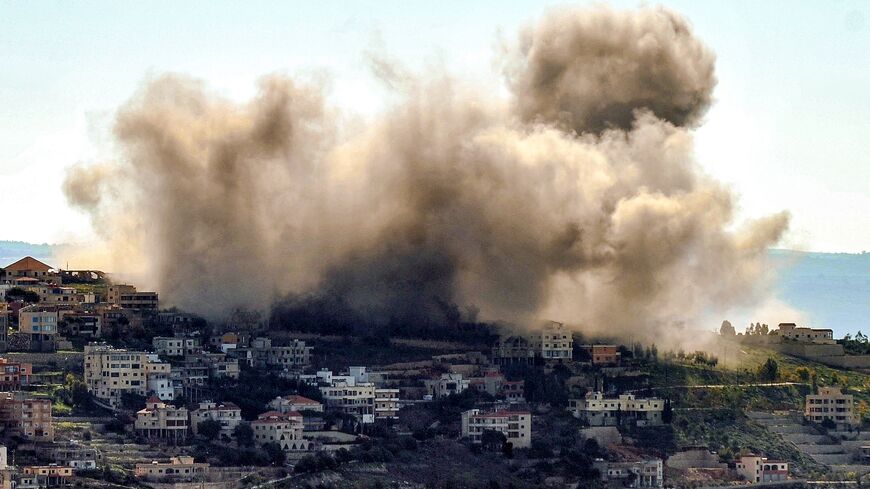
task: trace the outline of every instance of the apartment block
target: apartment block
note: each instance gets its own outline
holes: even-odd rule
[[[28,363],[18,362],[13,361],[0,357],[0,391],[15,391],[20,390],[22,386],[26,386],[30,384],[32,373],[32,365]]]
[[[254,441],[259,445],[276,442],[285,452],[308,451],[311,442],[303,438],[303,416],[297,412],[282,413],[275,411],[270,411],[259,415],[257,419],[251,422],[251,427],[254,432]]]
[[[860,421],[856,413],[854,406],[854,397],[850,394],[843,394],[839,387],[820,387],[817,394],[810,394],[806,396],[805,409],[805,417],[810,420],[819,423],[828,420],[832,421],[839,427],[849,427],[857,425]]]
[[[58,316],[58,329],[59,333],[67,336],[77,336],[91,338],[99,338],[102,333],[102,314],[97,313],[72,311],[59,311]]]
[[[399,403],[399,388],[376,388],[375,392],[374,409],[375,419],[398,419]]]
[[[536,355],[540,357],[547,362],[557,362],[570,361],[573,356],[573,337],[571,332],[561,323],[551,321],[544,326],[541,331],[533,336],[533,345]]]
[[[628,423],[640,426],[662,425],[662,414],[664,410],[664,400],[656,398],[643,399],[637,398],[632,394],[621,395],[617,398],[605,398],[601,392],[590,392],[582,399],[570,399],[568,409],[576,417],[584,420],[592,426],[613,426]]]
[[[592,365],[609,366],[616,366],[620,364],[621,358],[621,354],[617,345],[583,345],[579,348],[586,354],[587,354]]]
[[[513,448],[526,448],[530,446],[531,440],[531,428],[532,418],[531,413],[523,411],[500,411],[484,412],[478,409],[473,409],[461,413],[461,432],[463,437],[467,437],[474,443],[481,443],[484,431],[496,431],[501,433],[506,437],[506,441],[513,444]]]
[[[321,386],[320,390],[327,408],[352,415],[362,423],[373,423],[375,418],[375,386],[371,383],[356,383],[353,378],[338,380],[334,379],[330,385]]]
[[[19,332],[28,336],[30,341],[30,349],[37,351],[51,351],[55,349],[56,345],[55,341],[58,331],[58,312],[55,306],[30,305],[19,310]]]
[[[135,423],[135,430],[139,435],[149,439],[172,443],[180,442],[187,437],[189,414],[187,409],[183,407],[177,408],[164,402],[155,396],[151,396],[146,402],[145,408],[137,412]]]
[[[141,292],[137,291],[135,286],[126,284],[110,285],[107,292],[107,302],[119,306],[124,309],[139,311],[157,311],[159,303],[158,292]]]
[[[114,407],[121,406],[122,395],[126,392],[145,396],[152,392],[164,400],[173,400],[174,394],[170,380],[170,364],[160,361],[156,354],[114,348],[101,344],[90,344],[85,346],[84,379],[89,391],[100,401]]]
[[[63,486],[70,484],[73,476],[73,471],[72,467],[51,464],[42,466],[28,466],[22,467],[21,472],[22,476],[16,489],[24,489],[47,488]]]
[[[203,421],[210,420],[216,421],[221,424],[221,436],[231,437],[235,428],[239,425],[242,420],[240,407],[230,402],[222,403],[219,404],[211,401],[204,401],[199,403],[199,407],[190,413],[190,423],[191,429],[194,435],[199,434],[199,426]]]
[[[29,441],[42,442],[52,442],[54,438],[54,428],[52,422],[51,400],[46,398],[36,398],[28,397],[22,392],[5,392],[0,394],[0,423],[8,435],[19,436]]]
[[[171,357],[180,357],[202,353],[202,343],[199,337],[153,337],[152,344],[156,352],[160,355]]]

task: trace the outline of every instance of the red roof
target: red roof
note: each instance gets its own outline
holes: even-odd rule
[[[306,404],[319,405],[320,403],[314,400],[298,395],[289,395],[283,397],[283,399],[290,402],[294,404]]]
[[[146,399],[146,404],[157,403],[161,403],[163,402],[160,398],[155,395],[153,395]]]
[[[6,270],[19,271],[39,271],[46,272],[52,269],[50,266],[29,256],[27,256],[5,267]]]

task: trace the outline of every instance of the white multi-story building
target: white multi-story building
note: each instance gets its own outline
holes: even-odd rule
[[[97,399],[114,407],[120,406],[123,393],[128,392],[145,396],[153,392],[162,400],[173,400],[174,394],[170,380],[170,364],[159,361],[156,354],[114,348],[100,344],[90,344],[85,346],[84,371],[84,380],[90,393],[94,395]]]
[[[424,381],[428,394],[437,399],[461,393],[468,389],[470,385],[470,380],[463,378],[463,374],[455,373],[444,373],[437,379],[428,379]]]
[[[334,378],[332,384],[319,387],[327,408],[337,410],[355,417],[362,423],[373,423],[375,418],[374,408],[375,404],[375,385],[371,383],[356,383],[352,377],[341,377],[341,381]]]
[[[602,481],[622,481],[627,482],[626,487],[639,488],[658,488],[663,487],[663,464],[661,459],[654,459],[630,462],[609,462],[599,459],[592,465],[599,471]]]
[[[788,462],[777,460],[769,460],[763,457],[755,455],[742,456],[736,464],[737,471],[748,481],[752,483],[763,483],[783,481],[787,480],[789,471]]]
[[[662,416],[664,409],[664,400],[656,398],[642,399],[637,398],[632,394],[624,394],[614,399],[605,398],[601,392],[589,392],[584,399],[570,399],[568,409],[575,417],[585,420],[592,426],[610,426],[628,422],[640,426],[658,425],[662,423]]]
[[[199,431],[199,426],[203,421],[210,420],[217,421],[221,426],[221,436],[231,437],[235,429],[242,421],[240,408],[233,403],[229,402],[219,404],[211,401],[204,401],[199,403],[199,407],[190,413],[190,422],[191,430],[195,436]]]
[[[463,437],[467,437],[474,443],[482,443],[483,432],[491,430],[502,433],[506,437],[506,441],[513,444],[513,448],[526,448],[530,446],[531,440],[531,428],[532,418],[531,413],[522,411],[503,411],[483,412],[477,408],[461,413],[461,432]]]
[[[833,422],[839,427],[850,427],[860,423],[854,407],[854,399],[852,395],[848,394],[843,394],[839,387],[820,387],[817,394],[810,394],[806,396],[805,411],[805,417],[810,420],[819,423],[823,422],[827,419]]]
[[[294,452],[305,451],[309,449],[310,442],[303,438],[303,417],[299,412],[280,413],[274,410],[259,415],[257,420],[250,422],[254,433],[254,441],[259,445],[276,442],[285,452]]]
[[[562,323],[550,321],[539,333],[535,334],[532,342],[536,350],[536,354],[546,361],[570,361],[573,357],[573,337],[571,331],[567,330]]]

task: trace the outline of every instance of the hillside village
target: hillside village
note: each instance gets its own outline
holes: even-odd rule
[[[773,327],[753,323],[742,333],[725,320],[708,351],[664,351],[654,344],[626,343],[623,338],[590,338],[551,320],[515,331],[488,325],[466,325],[468,332],[444,338],[420,337],[412,330],[364,336],[326,324],[302,327],[279,316],[239,310],[221,323],[162,306],[159,293],[116,282],[99,270],[60,270],[29,256],[0,268],[0,430],[0,489],[60,487],[250,488],[281,487],[425,488],[746,487],[863,484],[870,467],[870,341],[865,335],[835,339],[831,329],[814,329],[786,322]]]

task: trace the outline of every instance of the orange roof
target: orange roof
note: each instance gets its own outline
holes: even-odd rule
[[[298,395],[288,395],[283,397],[283,399],[294,404],[306,404],[319,405],[320,403],[314,400]]]
[[[46,272],[52,269],[52,267],[44,263],[29,256],[27,256],[5,267],[6,270],[19,271],[39,271]]]
[[[157,403],[162,403],[163,401],[158,397],[154,395],[152,395],[146,400],[146,404]]]

